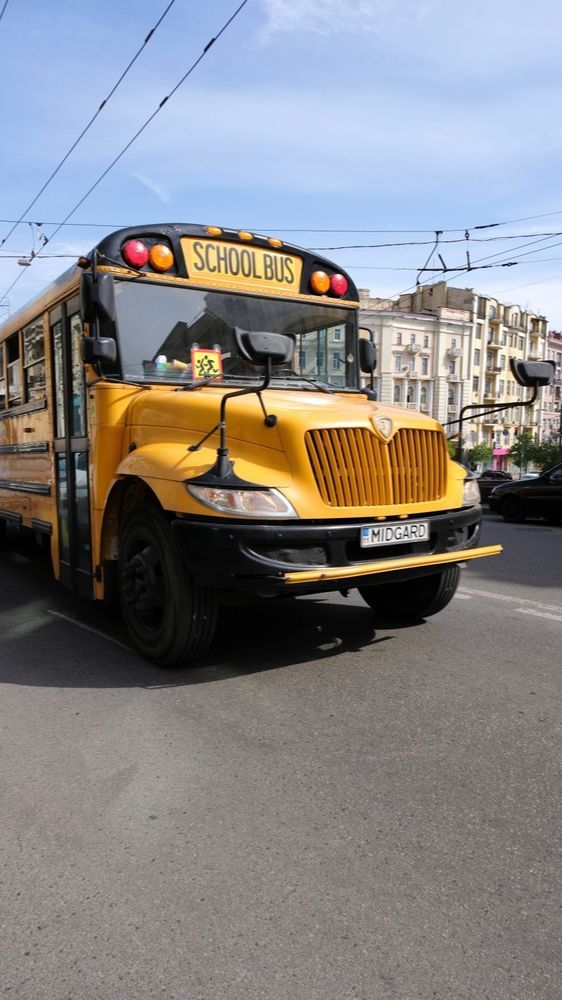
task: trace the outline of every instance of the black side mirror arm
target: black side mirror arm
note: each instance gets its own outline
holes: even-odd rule
[[[250,387],[226,393],[221,400],[219,416],[219,422],[197,443],[188,447],[188,451],[193,452],[198,451],[202,445],[219,429],[219,445],[217,449],[217,460],[214,467],[201,477],[192,481],[202,484],[208,480],[215,485],[219,481],[224,479],[232,473],[233,465],[229,458],[229,453],[226,444],[226,405],[229,399],[246,395],[257,394],[264,416],[264,422],[266,426],[271,427],[275,426],[278,418],[272,414],[267,414],[261,394],[268,386],[271,380],[272,370],[271,358],[267,358],[263,383],[258,387]]]
[[[527,401],[519,401],[515,404],[511,403],[490,407],[486,404],[467,404],[461,408],[459,418],[442,424],[445,428],[455,424],[459,424],[459,429],[455,436],[459,435],[454,458],[457,462],[462,460],[462,439],[463,423],[467,419],[467,414],[471,417],[476,415],[481,416],[503,411],[511,408],[515,405],[529,407],[536,401],[539,388],[535,387],[532,395]]]

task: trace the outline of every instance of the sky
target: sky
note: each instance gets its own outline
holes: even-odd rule
[[[247,229],[309,248],[319,248],[374,296],[390,297],[445,276],[422,267],[466,268],[468,252],[473,270],[445,274],[451,286],[471,288],[546,316],[551,329],[562,330],[562,3],[551,0],[331,0],[248,0],[236,14],[242,0],[149,0],[83,4],[67,0],[0,0],[0,112],[0,319],[17,310],[112,229],[145,223],[188,222]],[[93,117],[94,121],[41,195],[34,200]],[[31,267],[17,264],[35,254]]]

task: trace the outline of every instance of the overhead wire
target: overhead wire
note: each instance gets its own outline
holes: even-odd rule
[[[4,245],[17,227],[24,219],[24,217],[33,207],[92,126],[104,108],[115,93],[164,19],[176,0],[170,0],[166,8],[137,51],[108,94],[77,138],[73,143],[32,200],[23,211],[19,219],[15,221],[7,234],[0,242],[0,247]]]
[[[243,0],[234,12],[222,26],[215,36],[208,41],[199,57],[195,60],[170,93],[161,100],[158,106],[108,166],[50,235],[46,237],[44,247],[54,237],[118,162],[159,113],[165,105],[193,72],[207,54],[210,49],[228,28],[246,5],[249,0]],[[15,279],[1,298],[7,297],[20,279],[24,272],[22,271]],[[40,250],[32,256],[34,260],[42,255]]]
[[[8,5],[9,0],[5,0],[5,1],[0,12],[0,21],[1,21],[4,15],[6,9]]]

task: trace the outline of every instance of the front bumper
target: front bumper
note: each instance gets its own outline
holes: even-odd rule
[[[409,518],[430,521],[430,534],[426,541],[364,549],[359,544],[360,526],[380,523],[371,518],[341,522],[290,522],[269,524],[210,518],[176,518],[172,523],[176,543],[190,573],[199,584],[217,589],[271,596],[282,594],[312,593],[402,580],[437,572],[441,566],[502,552],[500,546],[477,548],[480,532],[481,508],[477,506],[438,514]]]

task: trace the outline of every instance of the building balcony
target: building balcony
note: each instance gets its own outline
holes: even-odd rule
[[[487,343],[487,348],[491,350],[500,350],[502,346],[506,346],[500,343],[499,338],[490,338]]]
[[[462,356],[463,352],[461,348],[455,347],[450,347],[447,351],[447,356],[454,358]]]
[[[419,353],[421,349],[421,345],[413,342],[405,345],[405,349],[407,353],[411,354],[415,354]]]

